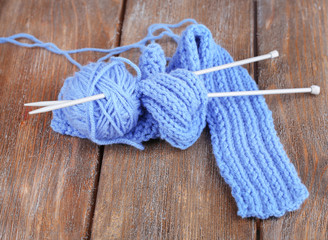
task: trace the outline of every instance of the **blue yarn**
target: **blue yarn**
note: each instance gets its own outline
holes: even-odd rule
[[[196,75],[184,69],[178,69],[171,72],[170,74],[164,73],[153,75],[140,83],[141,99],[143,105],[158,123],[160,137],[168,142],[173,146],[181,149],[185,149],[192,145],[199,137],[206,124],[205,117],[206,119],[207,92],[204,85]]]
[[[51,52],[61,55],[64,55],[71,63],[75,65],[79,68],[81,69],[82,65],[80,64],[71,57],[68,52],[60,49],[54,44],[52,43],[45,43],[41,41],[35,37],[29,34],[23,33],[18,33],[20,34],[16,34],[9,37],[0,37],[0,44],[5,43],[11,43],[19,46],[31,48],[37,47],[44,48]],[[35,43],[23,43],[18,41],[17,39],[22,39],[20,38],[24,38],[33,42]]]
[[[178,42],[179,36],[173,33],[171,29],[177,28],[181,26],[186,23],[198,23],[192,19],[185,19],[177,24],[154,24],[148,27],[148,35],[143,39],[138,42],[129,45],[118,47],[112,49],[92,48],[85,48],[70,50],[63,50],[59,48],[53,43],[45,43],[33,36],[29,34],[25,33],[21,33],[13,35],[9,37],[0,37],[0,44],[5,43],[9,43],[24,47],[33,48],[37,47],[47,49],[47,50],[56,54],[63,55],[74,65],[81,69],[82,69],[82,65],[72,58],[69,54],[73,54],[80,53],[89,51],[96,52],[106,53],[108,54],[100,58],[97,62],[102,62],[110,58],[115,55],[122,53],[131,49],[135,48],[144,49],[147,42],[154,42],[156,40],[160,39],[166,35]],[[34,43],[22,43],[16,39],[26,39],[31,41]],[[157,36],[153,34],[156,31],[162,29],[166,29]]]
[[[142,79],[145,79],[157,73],[161,73],[165,72],[166,65],[166,61],[165,54],[160,45],[155,43],[152,43],[142,50],[142,53],[139,59],[139,67],[141,70],[142,75]]]
[[[31,35],[25,33],[21,33],[13,35],[9,37],[0,37],[0,44],[5,43],[11,43],[19,46],[31,48],[39,47],[60,55],[64,55],[69,61],[80,69],[82,69],[82,65],[72,58],[69,54],[73,54],[90,51],[97,52],[107,53],[108,54],[101,58],[96,62],[102,62],[108,59],[113,56],[129,50],[134,48],[138,48],[142,49],[148,41],[152,41],[160,39],[164,36],[167,35],[175,39],[178,37],[170,31],[165,31],[160,34],[156,36],[151,35],[146,37],[140,41],[136,43],[125,46],[119,47],[112,49],[90,48],[85,48],[70,50],[62,50],[58,48],[55,44],[51,43],[45,43]],[[24,38],[31,41],[34,43],[23,43],[18,41],[17,39],[22,39]]]
[[[221,174],[225,180],[230,186],[238,207],[238,214],[243,217],[256,217],[264,219],[273,216],[280,217],[287,211],[297,210],[309,194],[306,188],[301,182],[293,165],[289,160],[275,131],[271,112],[266,104],[263,96],[249,96],[247,97],[221,98],[214,98],[209,101],[207,112],[207,120],[210,130],[213,149]],[[182,35],[176,52],[172,58],[167,70],[168,72],[179,67],[193,71],[225,64],[233,61],[228,52],[215,43],[209,30],[205,26],[196,24],[188,27]],[[243,67],[235,67],[207,74],[201,76],[208,92],[220,92],[254,90],[258,89],[255,82]]]
[[[82,138],[88,138],[94,142],[103,145],[117,143],[118,140],[135,127],[140,113],[140,102],[136,88],[141,76],[140,69],[128,60],[121,58],[112,58],[110,63],[98,62],[100,63],[91,63],[85,66],[72,77],[67,78],[58,96],[59,100],[69,100],[76,99],[103,93],[106,98],[53,111],[54,115],[51,126],[57,132]],[[137,71],[138,75],[136,78],[131,75],[124,66],[123,61],[128,63]],[[134,145],[134,143],[130,143],[127,138],[123,143]]]
[[[190,72],[228,63],[233,61],[228,52],[215,43],[209,30],[192,19],[186,19],[177,24],[154,24],[149,27],[147,36],[138,42],[130,45],[111,49],[87,48],[72,50],[62,50],[52,43],[45,43],[28,34],[19,34],[6,38],[0,38],[0,43],[7,42],[26,47],[40,47],[52,52],[63,55],[73,64],[79,67],[80,71],[73,76],[66,79],[58,98],[62,100],[76,99],[101,93],[105,94],[106,98],[53,111],[51,126],[56,132],[89,139],[101,145],[119,143],[128,144],[143,150],[142,142],[155,138],[165,139],[173,146],[185,150],[198,139],[207,121],[210,130],[213,149],[221,174],[230,187],[238,207],[238,214],[243,217],[256,217],[264,219],[273,216],[280,217],[287,211],[297,210],[309,194],[306,188],[301,182],[293,165],[289,160],[275,131],[271,112],[262,96],[207,99],[207,92],[217,92],[257,90],[256,84],[244,68],[236,67],[206,74],[199,77]],[[96,62],[83,66],[74,60],[70,54],[91,51],[107,53]],[[166,35],[178,43],[176,52],[167,65],[167,59],[161,47],[154,42]],[[141,53],[138,67],[125,58],[114,58],[113,56],[133,48],[139,48]],[[172,30],[188,22],[193,23],[179,37]],[[137,73],[136,77],[127,71],[125,64],[130,64]],[[34,42],[30,44],[18,42],[18,38],[26,38]],[[158,35],[153,34],[162,29]]]

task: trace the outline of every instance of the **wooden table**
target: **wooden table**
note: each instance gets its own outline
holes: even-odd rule
[[[218,239],[328,239],[328,97],[327,93],[328,59],[328,1],[268,0],[251,1],[233,0],[204,1],[190,0],[173,1],[135,0],[57,1],[53,0],[0,0],[0,37],[22,32],[30,33],[42,40],[52,42],[63,49],[72,49],[90,46],[104,48],[130,44],[144,37],[148,26],[153,23],[175,23],[185,18],[193,18],[207,26],[212,32],[216,42],[226,48],[236,60],[247,58],[277,49],[281,55],[278,59],[245,66],[262,89],[305,87],[316,84],[321,86],[322,92],[318,97],[304,94],[296,95],[266,96],[266,100],[272,112],[278,134],[290,158],[304,183],[310,191],[310,196],[299,210],[278,218],[263,220],[253,218],[243,219],[237,216],[237,208],[228,186],[221,177],[212,152],[208,128],[193,146],[184,151],[176,149],[163,141],[155,140],[145,144],[146,148],[143,152],[125,145],[98,146],[89,141],[55,133],[50,129],[51,113],[29,116],[28,112],[32,108],[22,107],[25,102],[56,99],[65,78],[73,74],[77,69],[64,58],[40,49],[28,49],[6,44],[0,45],[0,218],[0,239]],[[74,56],[83,65],[103,55],[95,53],[85,53]],[[168,56],[174,52],[174,45],[166,40],[162,41]],[[122,55],[137,62],[139,54],[137,50]]]

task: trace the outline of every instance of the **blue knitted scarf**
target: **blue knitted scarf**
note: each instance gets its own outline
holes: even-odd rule
[[[107,98],[53,111],[53,119],[51,123],[53,130],[60,133],[89,139],[101,145],[120,143],[128,144],[143,150],[142,142],[156,138],[163,138],[176,148],[186,149],[196,141],[207,123],[210,130],[213,150],[222,176],[229,185],[238,207],[238,214],[242,217],[256,217],[264,219],[272,216],[281,217],[285,212],[298,209],[309,194],[306,188],[301,182],[293,165],[289,160],[275,131],[271,112],[262,96],[229,97],[207,99],[207,92],[220,92],[254,90],[258,89],[255,82],[244,68],[236,67],[197,76],[191,72],[229,63],[233,61],[228,52],[215,43],[210,32],[205,26],[198,24],[193,20],[187,19],[175,25],[163,24],[155,24],[149,27],[147,36],[142,40],[132,45],[110,49],[101,49],[89,48],[65,51],[50,43],[44,43],[30,35],[20,34],[5,38],[0,38],[0,43],[8,42],[27,47],[42,47],[55,53],[63,55],[81,70],[66,80],[57,99],[68,100],[104,93]],[[85,51],[100,51],[108,54],[96,62],[83,66],[74,60],[70,54]],[[177,50],[171,59],[165,57],[164,50],[154,41],[168,35],[178,43]],[[142,50],[138,66],[126,59],[112,56],[136,47]],[[188,21],[193,23],[179,36],[173,33],[172,29],[180,26]],[[34,44],[20,43],[16,39],[23,37],[33,40]],[[133,67],[137,73],[136,77],[127,71],[124,62]],[[161,35],[153,34],[162,28]],[[103,61],[110,58],[110,62]]]
[[[271,112],[268,107],[263,96],[248,96],[249,97],[214,98],[209,101],[207,112],[207,122],[210,129],[213,150],[222,176],[230,186],[238,207],[238,214],[243,217],[256,217],[264,219],[273,216],[280,217],[287,211],[297,210],[309,194],[306,188],[301,182],[293,165],[289,160],[275,131]],[[197,70],[225,64],[234,61],[227,51],[215,43],[209,30],[204,25],[190,25],[182,35],[176,52],[168,67],[168,71],[178,68]],[[236,67],[208,74],[201,76],[208,92],[220,92],[254,90],[258,89],[255,82],[244,68]]]

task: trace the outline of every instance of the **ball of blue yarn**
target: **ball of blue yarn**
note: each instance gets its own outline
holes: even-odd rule
[[[168,73],[158,73],[150,76],[146,79],[141,81],[139,86],[141,94],[141,99],[142,103],[158,123],[160,137],[166,140],[173,146],[181,149],[185,149],[191,146],[199,137],[206,124],[206,111],[208,98],[207,95],[207,91],[202,81],[196,75],[189,71],[184,69],[178,69]]]
[[[67,134],[84,138],[88,138],[99,144],[109,144],[114,140],[123,136],[136,126],[140,111],[139,109],[140,101],[137,95],[137,80],[126,68],[123,62],[114,59],[109,63],[102,62],[92,63],[82,67],[80,71],[73,76],[66,79],[59,95],[59,100],[72,100],[103,93],[106,98],[69,107],[54,111],[54,118],[52,124],[58,131]]]

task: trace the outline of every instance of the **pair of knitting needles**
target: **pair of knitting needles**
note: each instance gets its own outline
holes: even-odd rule
[[[279,94],[302,93],[310,93],[316,95],[320,94],[320,87],[315,85],[310,86],[312,87],[306,88],[278,89],[274,90],[266,90],[248,91],[226,92],[208,93],[208,98],[217,97],[245,96],[258,95],[268,95]],[[46,101],[27,103],[23,106],[33,106],[44,107],[39,109],[28,112],[32,114],[42,113],[59,109],[87,102],[101,99],[105,98],[105,94],[99,94],[97,95],[91,96],[79,99],[73,100]],[[279,52],[275,50],[267,54],[251,58],[238,61],[223,65],[201,70],[193,72],[196,75],[200,75],[229,68],[246,64],[260,61],[262,60],[275,58],[279,56]]]

